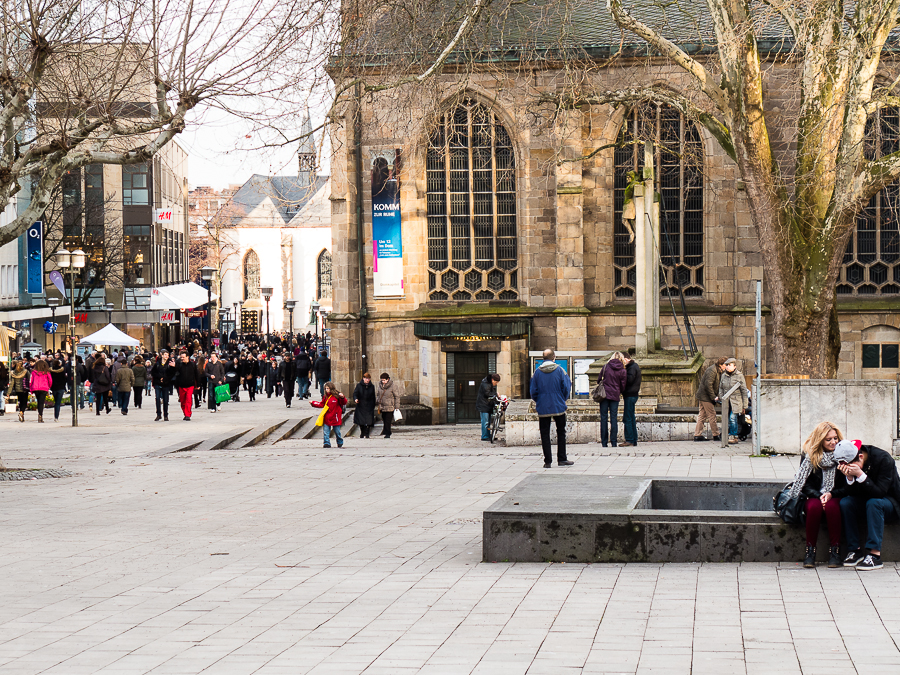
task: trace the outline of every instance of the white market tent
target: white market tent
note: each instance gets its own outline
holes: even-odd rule
[[[79,344],[84,344],[114,346],[140,346],[140,341],[132,337],[121,331],[111,324],[92,334],[81,339]]]
[[[207,304],[209,298],[207,289],[193,282],[188,282],[166,286],[155,287],[151,290],[150,305],[150,310],[161,310],[190,309]],[[210,298],[214,300],[219,297],[213,292]]]

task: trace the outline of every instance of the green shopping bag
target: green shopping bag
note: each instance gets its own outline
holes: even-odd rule
[[[221,385],[215,388],[215,393],[216,403],[221,403],[229,400],[231,397],[230,387],[227,385]]]

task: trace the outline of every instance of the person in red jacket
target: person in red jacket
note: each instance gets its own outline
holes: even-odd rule
[[[323,428],[324,443],[323,447],[327,448],[331,448],[330,437],[333,428],[337,440],[338,448],[343,447],[343,439],[341,435],[341,429],[343,409],[347,402],[343,394],[338,391],[334,383],[329,381],[325,383],[323,397],[320,402],[310,401],[310,403],[313,407],[320,408],[327,407],[324,417]]]

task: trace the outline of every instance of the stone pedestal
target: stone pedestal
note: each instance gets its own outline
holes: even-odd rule
[[[684,359],[684,353],[680,351],[659,351],[637,359],[642,371],[642,382],[640,394],[643,397],[656,397],[659,405],[690,408],[695,406],[695,394],[700,380],[704,357],[699,352],[687,360]],[[589,367],[588,372],[592,386],[596,381],[601,369],[605,364],[606,360],[597,360]]]

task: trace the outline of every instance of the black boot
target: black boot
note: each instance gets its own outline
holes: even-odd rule
[[[843,563],[840,554],[840,550],[839,546],[829,546],[829,553],[828,568],[835,568],[842,567]]]
[[[807,545],[806,549],[806,553],[803,565],[805,569],[806,568],[815,568],[816,551],[816,547]]]

